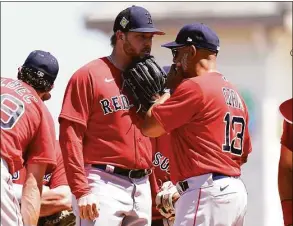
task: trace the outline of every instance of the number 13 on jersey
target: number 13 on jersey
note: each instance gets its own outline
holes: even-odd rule
[[[234,155],[241,156],[243,152],[243,142],[244,134],[246,123],[244,118],[239,116],[232,116],[230,112],[227,112],[223,120],[224,120],[225,124],[225,131],[224,135],[225,139],[225,143],[222,146],[222,150],[225,152],[229,152]]]

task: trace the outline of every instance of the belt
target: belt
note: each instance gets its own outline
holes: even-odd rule
[[[152,226],[166,226],[173,225],[173,223],[171,219],[170,220],[166,218],[161,218],[163,219],[152,220],[151,225]]]
[[[230,177],[232,176],[230,176],[218,173],[212,173],[212,178],[214,181],[220,179]]]
[[[163,219],[160,219],[156,220],[152,220],[151,226],[164,226],[163,221]]]
[[[212,173],[212,177],[213,181],[218,180],[223,178],[232,177],[227,175],[216,173]],[[189,188],[188,181],[180,181],[179,180],[178,185],[181,187],[182,191],[183,192],[184,192]]]
[[[101,169],[109,173],[117,174],[120,175],[128,177],[134,179],[139,179],[149,175],[153,172],[152,171],[151,169],[141,169],[137,170],[129,169],[125,169],[118,167],[110,165],[96,164],[92,164],[92,167],[96,168]]]

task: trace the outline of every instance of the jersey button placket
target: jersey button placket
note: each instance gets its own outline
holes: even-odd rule
[[[141,156],[140,157],[140,152],[138,157],[137,155],[137,159],[141,164],[143,161],[143,160]],[[138,139],[137,137],[137,142],[140,143],[142,143],[142,139],[140,136]]]

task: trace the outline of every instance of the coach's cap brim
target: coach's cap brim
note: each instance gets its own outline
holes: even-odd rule
[[[169,48],[170,49],[184,46],[187,44],[180,44],[175,41],[174,41],[172,42],[171,42],[161,45],[161,47]]]

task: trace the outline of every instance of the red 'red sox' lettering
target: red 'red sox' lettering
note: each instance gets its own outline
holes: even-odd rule
[[[159,166],[161,170],[166,171],[169,175],[169,159],[167,157],[163,156],[164,155],[160,152],[156,152],[154,156],[153,165],[157,167],[158,166]]]

